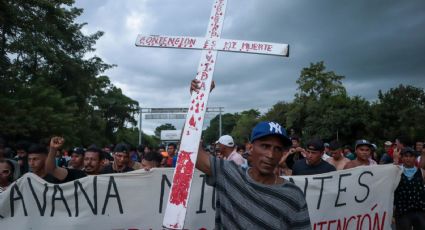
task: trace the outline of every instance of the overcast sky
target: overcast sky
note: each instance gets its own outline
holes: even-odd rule
[[[401,84],[408,84],[425,88],[425,0],[410,0],[406,1],[386,0],[376,1],[364,0],[348,1],[322,0],[318,1],[306,0],[228,0],[225,20],[221,38],[286,43],[290,45],[290,58],[249,54],[219,52],[215,69],[214,78],[217,86],[210,96],[209,106],[222,106],[226,112],[236,112],[253,108],[265,112],[278,101],[292,101],[297,88],[296,82],[302,68],[313,62],[324,61],[327,69],[345,76],[344,85],[350,95],[359,95],[369,100],[376,100],[378,89],[386,90]],[[99,30],[105,32],[104,36],[98,40],[95,54],[111,65],[116,63],[117,67],[106,72],[116,86],[120,87],[126,95],[139,102],[140,107],[188,107],[190,96],[188,90],[189,81],[194,78],[200,57],[200,50],[188,50],[134,47],[137,34],[152,35],[160,35],[205,36],[213,0],[77,0],[75,6],[84,8],[84,12],[78,20],[89,24],[82,29],[86,33],[92,33]],[[158,124],[169,122],[180,128],[184,121],[156,120],[143,120],[143,130],[150,135]]]

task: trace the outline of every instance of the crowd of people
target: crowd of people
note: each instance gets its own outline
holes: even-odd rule
[[[216,188],[216,206],[215,221],[216,229],[311,229],[311,223],[304,194],[297,186],[280,176],[312,175],[364,166],[372,166],[380,164],[396,164],[402,169],[401,179],[394,195],[394,215],[397,229],[422,229],[425,225],[425,152],[424,141],[418,141],[413,145],[403,137],[397,137],[393,142],[389,140],[383,143],[383,152],[378,155],[378,146],[365,139],[358,140],[352,145],[344,145],[337,140],[325,143],[320,139],[314,138],[303,143],[300,137],[287,135],[285,128],[276,122],[260,122],[253,128],[249,142],[244,145],[237,145],[229,134],[222,136],[207,149],[200,145],[196,167],[207,175],[207,184]],[[51,183],[63,183],[91,175],[121,173],[141,169],[147,170],[158,167],[175,167],[178,155],[178,144],[173,143],[153,149],[148,146],[140,146],[133,148],[124,143],[102,148],[92,145],[86,148],[75,147],[65,151],[64,146],[65,140],[61,137],[51,137],[49,145],[33,144],[20,142],[11,148],[0,138],[0,193],[6,190],[9,185],[26,173],[32,173]],[[191,84],[191,91],[198,93],[199,81],[194,79]]]
[[[397,229],[408,229],[412,226],[425,226],[425,150],[423,141],[418,141],[412,145],[403,137],[398,137],[393,142],[389,140],[382,143],[382,152],[377,154],[378,146],[367,140],[362,139],[355,142],[353,148],[349,145],[344,145],[335,139],[326,144],[320,139],[313,138],[302,145],[301,137],[294,135],[289,137],[285,134],[273,133],[267,122],[262,122],[254,128],[250,142],[243,145],[237,145],[230,135],[223,135],[209,148],[201,148],[198,157],[197,168],[209,175],[207,184],[222,187],[218,191],[217,198],[220,202],[221,207],[225,208],[232,197],[229,191],[236,188],[256,192],[257,189],[248,188],[251,180],[267,185],[283,184],[274,194],[297,196],[302,197],[302,192],[288,182],[283,180],[280,176],[297,175],[312,175],[353,168],[360,166],[371,166],[381,164],[392,164],[399,165],[403,172],[399,185],[395,192],[394,213]],[[5,140],[0,140],[0,192],[4,191],[14,181],[26,173],[31,172],[51,183],[63,183],[91,175],[114,173],[122,173],[139,169],[149,170],[158,167],[176,167],[178,144],[171,143],[166,146],[161,145],[154,149],[148,146],[139,146],[135,149],[124,143],[100,148],[95,145],[86,147],[74,147],[67,150],[63,148],[65,141],[62,137],[52,137],[48,145],[34,144],[19,142],[12,148],[6,145]],[[304,199],[299,198],[299,203],[297,207],[286,207],[274,211],[281,213],[288,210],[298,210],[300,214],[297,224],[309,224],[307,208],[303,206]],[[221,222],[215,225],[220,226],[235,222],[222,210],[217,210],[216,214]],[[255,200],[258,195],[252,194],[250,206],[255,207]],[[249,216],[254,219],[259,218],[256,211]],[[232,226],[245,226],[242,222]],[[272,202],[283,198],[273,197]],[[223,172],[228,176],[220,176]],[[287,218],[295,218],[292,214]],[[248,222],[250,225],[259,223]],[[270,208],[277,208],[270,204]],[[233,183],[230,188],[228,183]],[[240,185],[235,187],[235,182]],[[234,203],[229,205],[234,208]]]
[[[77,179],[89,175],[94,175],[112,173],[121,173],[139,169],[149,170],[156,167],[170,167],[176,164],[176,145],[171,143],[166,151],[163,145],[154,150],[148,146],[139,146],[136,148],[131,148],[129,144],[121,143],[111,146],[100,148],[95,145],[91,145],[86,148],[80,147],[75,147],[68,149],[63,148],[65,140],[61,137],[52,137],[48,145],[20,141],[12,148],[6,145],[5,141],[0,138],[0,192],[4,191],[11,183],[19,178],[26,173],[31,172],[51,183],[63,183]]]
[[[299,136],[294,135],[290,138],[292,143],[291,147],[283,150],[283,153],[275,170],[276,175],[283,176],[312,175],[353,168],[360,166],[371,166],[381,164],[394,164],[400,166],[402,170],[401,179],[394,195],[394,216],[396,229],[423,229],[425,226],[425,150],[423,141],[417,141],[413,144],[409,142],[407,138],[403,137],[398,137],[393,142],[388,140],[382,143],[382,151],[378,154],[378,146],[365,139],[357,140],[354,144],[353,148],[349,145],[344,145],[336,139],[326,143],[319,139],[314,138],[305,142],[304,146],[301,145],[301,140]],[[231,136],[226,135],[217,140],[216,156],[233,162],[242,167],[250,167],[250,153],[245,151],[246,147],[235,145]],[[238,157],[232,156],[237,153],[246,158],[242,163]]]

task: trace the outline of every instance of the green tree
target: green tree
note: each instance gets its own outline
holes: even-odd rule
[[[203,131],[203,142],[207,144],[215,142],[219,137],[219,115],[217,115],[212,119],[211,119],[209,127]],[[236,123],[239,118],[239,114],[235,113],[236,114],[226,113],[222,115],[222,135],[229,134],[231,133],[236,124]]]
[[[100,31],[90,35],[85,35],[80,31],[84,25],[75,22],[76,18],[82,14],[83,10],[73,7],[74,0],[58,0],[54,1],[34,0],[0,0],[0,124],[3,136],[10,140],[14,140],[22,138],[36,140],[55,134],[64,135],[68,141],[76,144],[107,143],[114,142],[117,130],[135,122],[132,116],[137,106],[136,102],[123,95],[121,91],[112,85],[106,76],[98,77],[103,71],[114,66],[105,63],[98,57],[85,58],[94,48],[96,41],[103,35]]]
[[[408,136],[412,141],[417,140],[423,140],[425,133],[425,93],[423,89],[412,86],[399,85],[398,87],[392,88],[386,92],[378,91],[378,101],[372,105],[373,117],[373,122],[371,122],[371,131],[378,140],[382,141],[395,138],[400,135]]]
[[[163,124],[157,127],[156,128],[154,132],[156,137],[159,138],[160,138],[161,132],[163,130],[176,130],[176,129],[172,124],[168,123],[164,124]]]
[[[252,109],[250,110],[244,111],[240,113],[240,116],[236,123],[236,124],[231,133],[231,135],[234,139],[236,143],[241,144],[242,144],[249,141],[250,139],[251,132],[254,127],[258,122],[259,121],[260,113],[258,110]]]
[[[350,142],[357,138],[364,137],[366,133],[368,120],[370,119],[370,107],[367,101],[359,97],[352,98],[347,95],[345,88],[342,83],[344,76],[338,75],[332,71],[325,72],[326,68],[323,62],[318,62],[303,69],[297,82],[299,86],[293,103],[286,105],[287,112],[285,113],[286,123],[288,127],[304,137],[304,139],[308,139],[314,136],[329,140],[338,138],[339,140]]]
[[[311,63],[310,66],[302,69],[301,74],[298,80],[296,81],[298,85],[298,91],[295,98],[302,98],[307,97],[318,98],[325,97],[333,95],[337,95],[346,94],[346,90],[342,83],[342,81],[345,77],[341,75],[338,75],[332,71],[325,72],[326,68],[323,61],[316,63]]]
[[[286,128],[287,126],[288,113],[291,109],[292,105],[291,103],[282,102],[278,102],[261,117],[260,120],[265,121],[273,121],[277,122],[282,125]]]
[[[102,91],[96,92],[98,93],[93,99],[93,105],[97,107],[102,117],[106,122],[105,133],[104,133],[106,137],[114,142],[117,142],[114,139],[115,134],[120,128],[125,128],[127,124],[134,125],[138,124],[134,117],[138,110],[138,104],[139,103],[124,95],[121,90],[110,83],[108,78],[103,76],[103,83],[105,84]]]

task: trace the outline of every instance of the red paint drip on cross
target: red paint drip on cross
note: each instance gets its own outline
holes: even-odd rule
[[[194,164],[190,157],[191,152],[186,152],[182,150],[179,154],[177,165],[175,170],[180,173],[175,173],[173,180],[173,186],[175,186],[175,189],[171,190],[170,203],[177,205],[183,204],[187,208],[187,201],[191,179],[194,168]]]

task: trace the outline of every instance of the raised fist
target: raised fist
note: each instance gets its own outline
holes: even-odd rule
[[[61,148],[65,141],[64,138],[55,136],[51,138],[50,143],[50,147],[56,149],[57,149]]]

